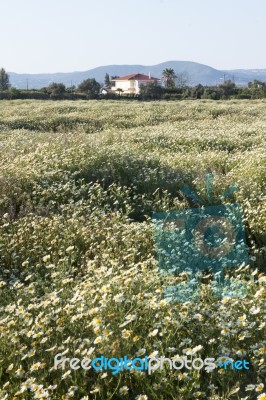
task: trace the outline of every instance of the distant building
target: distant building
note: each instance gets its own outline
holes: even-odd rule
[[[265,82],[256,81],[257,87],[260,88],[264,87],[266,85]]]
[[[145,85],[152,82],[152,83],[157,82],[158,84],[162,83],[160,79],[149,76],[142,74],[137,73],[139,74],[132,74],[122,77],[116,78],[111,80],[112,84],[111,90],[112,92],[116,91],[128,94],[138,94],[140,91],[140,87],[141,85]]]

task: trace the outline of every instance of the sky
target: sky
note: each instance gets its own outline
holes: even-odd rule
[[[36,73],[84,71],[100,66],[115,64],[131,64],[152,65],[167,61],[180,60],[198,62],[219,69],[230,69],[247,68],[251,69],[266,68],[266,53],[265,49],[266,27],[265,21],[266,9],[266,0],[94,0],[0,0],[1,17],[0,22],[0,67],[4,67],[8,72],[27,73]]]

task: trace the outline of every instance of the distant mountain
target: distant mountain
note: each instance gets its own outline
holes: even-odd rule
[[[165,68],[173,68],[176,73],[180,73],[187,72],[189,79],[189,85],[195,85],[200,83],[204,85],[215,85],[229,79],[234,80],[237,85],[242,86],[255,79],[262,81],[266,81],[266,69],[258,69],[218,70],[209,66],[194,62],[186,61],[168,61],[153,66],[135,65],[112,65],[102,66],[82,72],[59,73],[47,74],[20,74],[9,72],[11,83],[14,87],[21,89],[25,89],[28,84],[29,89],[35,88],[36,89],[48,86],[51,82],[63,83],[68,87],[72,85],[77,85],[84,80],[88,78],[93,78],[102,83],[106,72],[111,76],[115,75],[120,76],[127,75],[133,73],[142,73],[148,75],[150,72],[152,76],[161,78],[162,72]]]

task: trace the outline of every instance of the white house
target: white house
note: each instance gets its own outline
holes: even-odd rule
[[[159,84],[162,83],[160,79],[149,76],[142,74],[131,74],[126,76],[117,78],[116,79],[112,79],[112,84],[111,91],[116,91],[120,89],[124,93],[138,94],[140,91],[140,86],[142,85],[146,85],[147,83],[156,82]]]

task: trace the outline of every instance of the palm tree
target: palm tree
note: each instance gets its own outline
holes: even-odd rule
[[[169,88],[170,87],[175,87],[175,80],[177,77],[174,70],[171,68],[166,68],[165,70],[164,68],[162,75],[162,79],[165,85],[165,87]]]
[[[123,89],[119,88],[115,91],[119,93],[119,96],[121,96],[121,94],[123,91]]]

